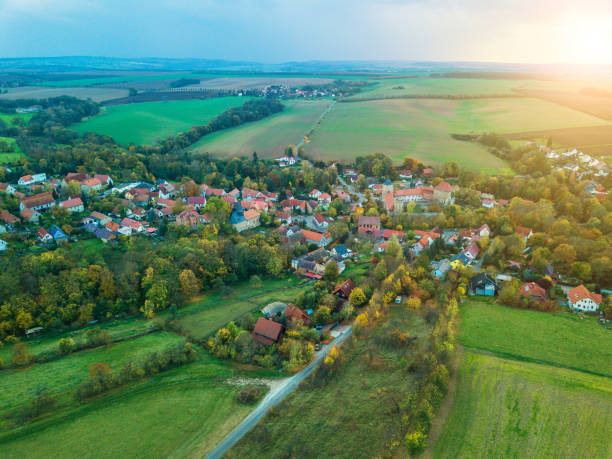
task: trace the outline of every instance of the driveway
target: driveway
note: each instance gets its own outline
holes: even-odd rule
[[[333,346],[341,344],[352,332],[352,326],[348,326],[342,332],[333,342],[328,345],[323,346],[317,354],[312,362],[298,373],[293,376],[282,381],[277,387],[273,388],[253,411],[243,420],[241,424],[224,439],[205,459],[215,459],[219,458],[224,454],[260,421],[264,417],[268,410],[279,403],[297,387],[304,379],[310,375],[313,371],[324,359],[329,351]]]

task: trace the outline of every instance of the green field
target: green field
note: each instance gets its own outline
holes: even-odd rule
[[[283,152],[285,147],[290,144],[296,145],[308,131],[317,121],[328,105],[329,101],[283,101],[285,108],[283,112],[259,121],[214,133],[203,138],[190,149],[194,152],[199,153],[208,152],[216,156],[229,157],[240,155],[250,156],[255,150],[260,158],[271,158],[277,156]]]
[[[249,98],[239,97],[223,97],[198,100],[174,101],[116,105],[106,107],[105,112],[97,116],[70,127],[80,133],[94,132],[111,136],[120,144],[132,143],[150,145],[167,137],[186,131],[195,125],[203,125],[210,121],[216,116],[231,107],[241,105]]]
[[[15,138],[5,137],[0,137],[0,142],[6,142],[10,146],[12,146],[15,151],[11,152],[3,151],[0,146],[0,164],[7,164],[15,162],[21,159],[26,157],[21,150],[17,144]]]
[[[531,360],[612,377],[612,332],[599,325],[594,317],[582,320],[576,315],[568,313],[551,314],[542,312],[514,309],[484,302],[473,301],[460,306],[460,330],[459,341],[463,346],[495,353],[499,356],[522,360]]]
[[[435,446],[434,458],[509,458],[533,457],[562,458],[608,458],[612,456],[612,443],[609,438],[612,421],[612,380],[575,371],[465,352],[463,357],[458,376],[458,385],[454,407]]]
[[[232,292],[228,297],[224,297],[219,293],[215,292],[206,294],[202,298],[179,310],[177,317],[177,322],[184,330],[187,335],[199,339],[205,338],[212,334],[232,320],[236,319],[249,312],[257,310],[269,303],[276,301],[285,301],[290,302],[294,301],[301,289],[296,278],[292,277],[288,279],[274,280],[264,280],[260,286],[255,287],[245,284],[235,286]]]
[[[64,96],[69,96],[84,99],[90,99],[97,102],[128,96],[128,89],[100,88],[90,87],[86,88],[80,87],[54,87],[32,86],[22,86],[24,87],[9,88],[7,93],[0,95],[0,99],[8,99],[12,100],[19,99],[43,99]]]
[[[7,113],[0,113],[0,120],[6,124],[7,125],[12,125],[14,119],[19,118],[23,119],[26,123],[33,117],[33,113],[15,113],[11,114]]]
[[[267,373],[239,370],[228,363],[203,354],[197,361],[119,390],[69,411],[62,412],[34,424],[26,426],[0,438],[2,457],[11,458],[31,457],[38,458],[148,457],[152,458],[173,457],[202,457],[213,449],[219,441],[239,424],[253,407],[238,404],[235,399],[238,387],[227,384],[226,379],[234,377],[267,376]]]
[[[316,158],[349,160],[357,156],[378,152],[386,153],[398,163],[406,156],[412,156],[428,163],[442,163],[449,160],[456,160],[463,166],[480,169],[486,172],[507,171],[507,165],[501,160],[488,153],[481,147],[472,143],[456,141],[450,137],[451,133],[483,132],[490,131],[503,133],[532,129],[536,126],[562,127],[609,124],[603,120],[548,102],[532,99],[498,99],[459,100],[441,100],[437,99],[419,100],[400,99],[345,103],[338,103],[312,135],[312,142],[306,146],[306,152]]]

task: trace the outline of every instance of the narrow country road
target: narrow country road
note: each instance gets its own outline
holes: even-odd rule
[[[352,332],[352,326],[350,326],[330,344],[322,347],[312,362],[298,373],[287,379],[281,384],[269,392],[256,408],[243,420],[241,424],[224,439],[210,454],[206,456],[206,459],[216,459],[222,456],[263,418],[269,409],[277,404],[293,391],[304,379],[310,375],[317,365],[321,363],[329,351],[333,346],[341,344]]]
[[[305,135],[306,136],[310,136],[317,126],[319,122],[323,120],[336,104],[336,103],[335,99],[325,110],[320,116],[310,129],[309,129]],[[302,138],[296,145],[296,149],[298,149],[303,145],[304,141],[304,137],[302,137]]]

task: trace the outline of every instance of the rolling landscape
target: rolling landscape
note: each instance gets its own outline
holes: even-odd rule
[[[55,0],[47,2],[4,2],[0,10],[0,458],[192,458],[196,459],[287,458],[564,458],[610,459],[612,448],[612,6],[600,1],[544,3],[395,1],[201,2],[78,2]]]

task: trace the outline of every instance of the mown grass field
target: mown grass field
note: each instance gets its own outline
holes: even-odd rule
[[[17,144],[15,138],[5,137],[0,137],[0,142],[4,142],[11,146],[14,151],[11,152],[5,151],[0,146],[0,164],[7,164],[15,162],[21,159],[26,157],[21,150]]]
[[[608,458],[612,456],[612,444],[610,440],[610,427],[612,423],[612,380],[606,377],[600,377],[570,370],[465,352],[459,369],[455,404],[434,449],[435,458],[499,458],[503,457]]]
[[[398,163],[406,156],[412,156],[428,163],[442,163],[449,160],[457,160],[462,166],[493,172],[508,171],[507,165],[501,160],[486,152],[484,148],[472,143],[456,141],[450,137],[450,133],[489,132],[507,133],[538,129],[609,125],[604,120],[549,102],[526,98],[514,99],[497,98],[491,99],[457,100],[441,100],[437,99],[419,100],[400,99],[345,103],[338,103],[312,135],[311,142],[304,149],[315,158],[349,160],[357,156],[378,152],[386,153]]]
[[[299,285],[300,281],[293,277],[287,279],[275,280],[264,280],[259,286],[254,286],[247,283],[234,286],[230,295],[225,297],[221,293],[215,292],[205,294],[202,298],[179,310],[177,314],[177,322],[183,329],[187,336],[191,336],[197,339],[203,339],[214,333],[229,322],[249,312],[257,310],[267,304],[275,301],[292,302],[304,287]]]
[[[0,437],[3,458],[20,458],[24,457],[43,458],[146,457],[150,458],[183,457],[201,458],[211,451],[222,438],[235,428],[253,407],[237,404],[235,397],[240,388],[226,383],[227,379],[237,377],[269,376],[264,372],[239,370],[227,362],[202,354],[197,361],[116,391],[71,410],[64,411]]]
[[[193,126],[206,124],[219,114],[231,107],[242,105],[249,98],[239,97],[225,97],[200,100],[194,100],[140,103],[110,106],[106,107],[104,112],[97,116],[70,127],[80,133],[94,132],[111,136],[120,144],[126,144],[130,143],[150,145],[169,136],[186,131]]]
[[[492,352],[502,357],[525,360],[531,360],[612,377],[612,332],[598,325],[594,316],[581,320],[579,316],[568,313],[553,314],[535,311],[514,309],[485,302],[471,301],[460,306],[460,327],[459,342],[466,347]]]
[[[207,152],[219,157],[250,156],[255,150],[260,158],[273,158],[283,153],[286,146],[291,144],[295,145],[299,142],[311,127],[315,124],[330,102],[326,101],[282,101],[285,106],[284,111],[262,120],[214,133],[203,138],[190,149],[194,154]]]
[[[396,410],[397,404],[403,403],[414,388],[414,375],[405,369],[429,343],[430,329],[419,314],[399,308],[392,309],[384,324],[379,324],[357,340],[350,339],[343,343],[340,352],[346,360],[335,375],[323,387],[314,387],[307,381],[276,407],[272,409],[262,421],[225,455],[229,458],[271,458],[300,457],[351,458],[382,457],[401,428]],[[383,326],[406,331],[418,339],[407,347],[383,345],[378,340]],[[407,457],[405,451],[395,457]]]

